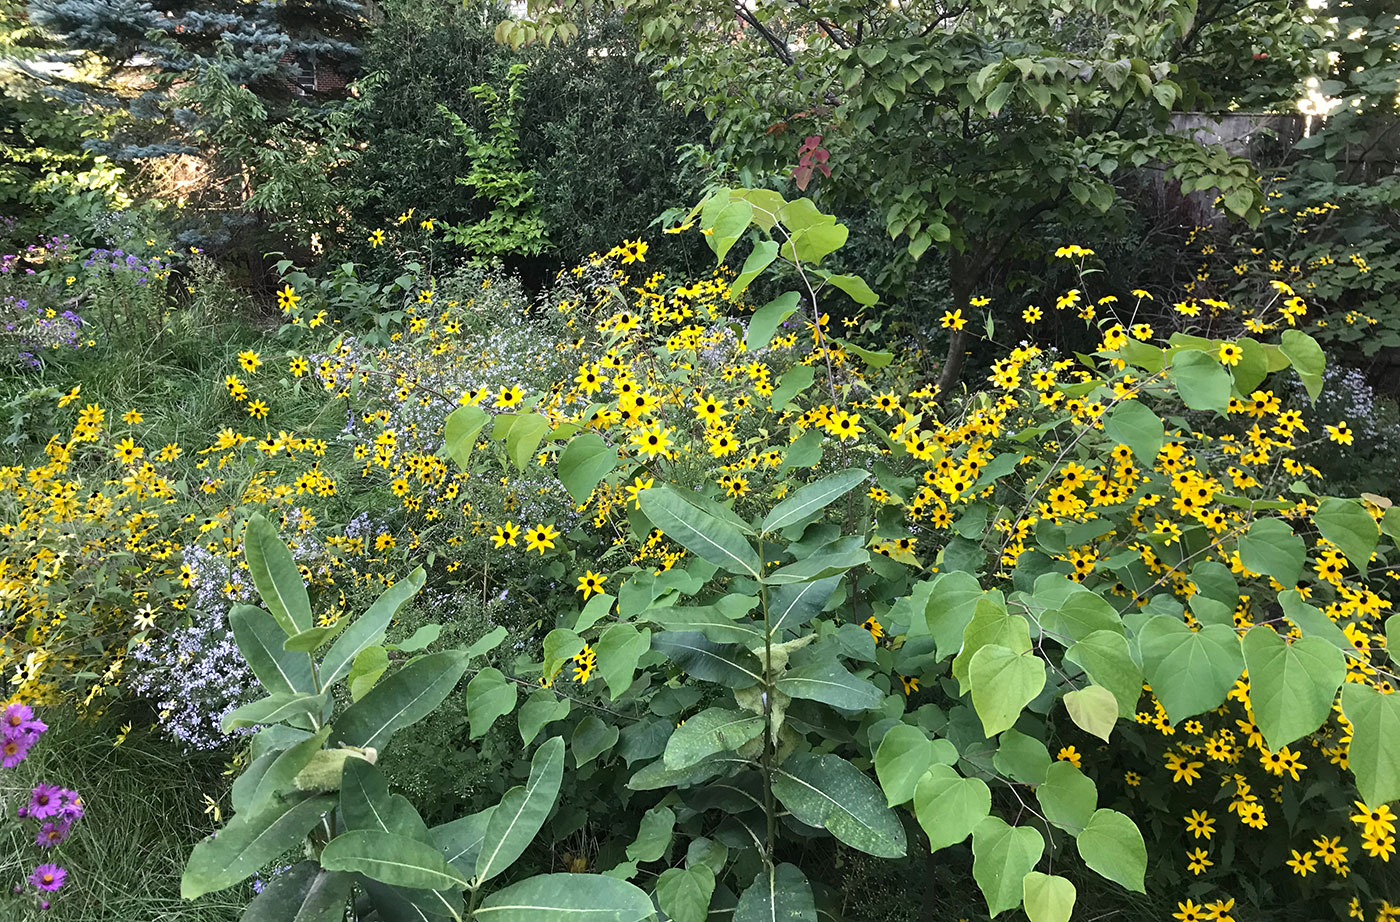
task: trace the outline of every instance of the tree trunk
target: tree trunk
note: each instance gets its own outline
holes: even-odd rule
[[[965,360],[968,336],[966,329],[950,331],[949,345],[937,383],[938,390],[936,399],[940,402],[944,401],[960,377]],[[952,303],[950,310],[968,308],[978,276],[969,261],[956,251],[950,251],[947,259]]]

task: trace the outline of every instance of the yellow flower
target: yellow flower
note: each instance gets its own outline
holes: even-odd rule
[[[968,321],[962,317],[961,308],[950,312],[945,312],[941,319],[941,326],[946,329],[950,329],[955,331],[959,331],[963,329]]]
[[[1066,761],[1072,764],[1077,768],[1082,768],[1082,754],[1078,752],[1073,745],[1060,748],[1055,758],[1060,761]]]
[[[825,427],[829,433],[842,439],[858,437],[866,431],[860,424],[860,415],[837,410],[829,419]]]
[[[289,284],[285,284],[284,287],[277,292],[279,307],[286,313],[290,313],[296,306],[301,297],[295,293],[295,289]]]
[[[1196,849],[1187,852],[1188,862],[1188,868],[1194,875],[1199,875],[1214,863],[1208,858],[1208,854],[1204,849],[1197,847]]]
[[[1054,254],[1055,258],[1073,258],[1094,255],[1095,251],[1073,243],[1072,245],[1064,246],[1057,248]]]
[[[1039,321],[1043,315],[1041,308],[1032,305],[1025,308],[1022,312],[1023,320],[1028,323],[1033,324]]]
[[[629,499],[634,502],[635,508],[640,509],[640,494],[644,491],[654,486],[654,479],[638,476],[633,483],[627,486],[626,489]]]
[[[1178,912],[1172,916],[1180,922],[1204,922],[1210,917],[1204,906],[1195,903],[1189,899],[1183,902],[1178,902]]]
[[[238,360],[241,367],[248,373],[255,373],[262,363],[260,357],[259,353],[250,350],[239,353]]]
[[[872,616],[860,625],[868,631],[877,642],[883,637],[885,632],[883,626]]]
[[[58,406],[61,408],[67,406],[79,398],[81,390],[81,385],[76,385],[58,399]]]
[[[247,407],[247,411],[252,418],[257,419],[262,419],[267,416],[269,409],[268,405],[264,402],[260,400],[252,400]]]
[[[1237,365],[1241,360],[1244,351],[1238,346],[1232,343],[1225,343],[1220,346],[1217,355],[1219,362],[1223,365],[1232,367]]]
[[[376,229],[368,236],[368,241],[372,247],[376,247],[385,242],[385,232],[381,229]]]
[[[538,524],[528,531],[525,536],[527,550],[537,550],[542,557],[546,549],[551,549],[555,547],[554,541],[561,533],[551,525],[545,524]]]
[[[571,658],[575,665],[573,678],[581,684],[585,684],[589,681],[596,666],[597,659],[596,653],[592,647],[585,643],[583,650]]]
[[[1341,421],[1336,425],[1325,425],[1324,427],[1328,434],[1329,440],[1343,445],[1351,445],[1354,441],[1354,434],[1345,421]]]
[[[632,443],[640,453],[650,458],[667,453],[670,443],[669,435],[674,431],[668,428],[664,428],[659,424],[654,424],[638,431],[632,438]]]
[[[1165,756],[1167,769],[1173,772],[1173,782],[1180,782],[1184,780],[1188,786],[1192,785],[1196,779],[1201,778],[1201,773],[1197,770],[1205,765],[1201,761],[1188,761],[1186,757],[1175,753],[1167,753]]]
[[[1314,872],[1317,866],[1317,862],[1311,851],[1300,854],[1298,850],[1292,848],[1291,852],[1293,857],[1286,862],[1296,875],[1305,876],[1309,873]]]
[[[503,525],[497,527],[495,535],[490,539],[495,543],[495,547],[498,549],[508,545],[513,547],[516,546],[516,541],[521,532],[520,527],[509,521]]]
[[[132,439],[127,438],[118,442],[114,450],[114,457],[119,461],[126,464],[131,464],[140,459],[144,454],[144,448],[135,445]]]
[[[309,370],[309,363],[307,359],[303,357],[298,356],[291,359],[289,363],[289,372],[295,377],[299,378],[305,375]]]
[[[1388,863],[1391,856],[1396,853],[1396,836],[1378,832],[1374,834],[1367,833],[1363,835],[1363,847],[1372,858],[1377,858]]]
[[[582,592],[585,602],[592,595],[596,593],[600,594],[604,592],[603,586],[607,578],[588,569],[584,576],[578,578],[578,591]]]
[[[1359,801],[1353,801],[1358,812],[1350,817],[1351,821],[1363,827],[1363,834],[1368,836],[1394,834],[1396,817],[1387,804],[1383,804],[1376,808],[1372,808]]]
[[[1224,899],[1217,900],[1207,904],[1204,908],[1211,914],[1210,917],[1214,922],[1235,922],[1231,913],[1235,904],[1235,898],[1229,898],[1228,900]]]
[[[713,397],[701,396],[695,406],[695,412],[697,417],[708,426],[718,425],[728,412],[724,407],[724,401]]]
[[[130,425],[136,425],[141,423],[144,419],[143,415],[135,409],[131,409],[122,416],[122,421]]]

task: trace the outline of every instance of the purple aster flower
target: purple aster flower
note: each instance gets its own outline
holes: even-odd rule
[[[59,791],[63,802],[58,815],[63,823],[70,824],[83,816],[85,812],[84,806],[81,796],[75,791],[64,788]]]
[[[6,707],[0,719],[6,733],[28,732],[34,730],[40,732],[48,728],[40,721],[36,720],[32,708],[23,704],[15,703]]]
[[[41,864],[33,871],[29,878],[29,882],[41,891],[56,891],[64,885],[67,875],[67,870],[54,864]]]
[[[63,810],[64,796],[63,790],[55,785],[41,784],[33,788],[30,802],[27,808],[27,815],[37,819],[43,819],[60,814]]]
[[[47,822],[41,828],[36,838],[36,844],[43,848],[51,848],[60,845],[67,837],[71,828],[71,822]]]
[[[11,737],[7,734],[0,744],[0,767],[12,768],[24,761],[30,748],[37,737],[33,735],[26,735],[18,737]]]

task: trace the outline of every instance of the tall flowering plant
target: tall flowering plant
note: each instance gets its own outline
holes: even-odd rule
[[[27,801],[21,793],[14,818],[18,822],[38,827],[33,833],[35,847],[49,853],[63,845],[69,837],[75,823],[84,816],[85,808],[81,796],[75,791],[49,783],[42,782],[29,789]],[[0,767],[9,771],[18,767],[48,728],[28,705],[11,702],[0,717],[0,753]],[[49,854],[45,854],[47,859],[35,865],[23,883],[15,883],[12,892],[16,897],[35,901],[41,910],[50,909],[52,896],[69,882],[69,871]],[[26,830],[24,839],[31,834]]]

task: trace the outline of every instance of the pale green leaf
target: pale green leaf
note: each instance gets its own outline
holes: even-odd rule
[[[989,737],[1008,729],[1015,723],[1025,706],[1039,694],[1045,683],[1046,671],[1044,662],[1032,653],[1019,653],[997,644],[981,646],[971,659],[968,670],[973,706],[982,722],[985,734]]]
[[[640,821],[638,834],[626,850],[627,859],[641,863],[653,862],[662,858],[669,848],[673,837],[676,818],[674,813],[669,807],[658,805],[645,812]]]
[[[313,627],[309,598],[301,574],[285,544],[279,539],[276,527],[258,512],[249,518],[244,533],[244,550],[250,574],[264,604],[283,631],[290,637]]]
[[[653,917],[655,911],[650,895],[628,882],[598,874],[577,874],[558,873],[534,876],[494,892],[485,898],[474,914],[476,922],[642,922]]]
[[[457,651],[447,651],[422,657],[410,663],[373,688],[362,698],[350,706],[335,722],[334,741],[343,745],[384,749],[393,733],[416,722],[435,710],[453,689],[467,668],[467,658]]]
[[[991,801],[989,787],[979,778],[963,778],[950,766],[939,763],[931,766],[916,784],[913,801],[915,816],[929,838],[931,852],[962,842],[990,812]]]
[[[1070,881],[1062,877],[1031,871],[1023,879],[1023,890],[1024,908],[1030,922],[1069,922],[1076,899],[1076,889]]]
[[[1035,795],[1046,818],[1052,823],[1076,835],[1088,824],[1097,806],[1097,790],[1094,782],[1068,761],[1056,761],[1048,767],[1045,783],[1036,788]]]
[[[913,799],[916,786],[925,773],[934,763],[934,744],[921,728],[901,723],[889,729],[881,741],[875,755],[875,771],[881,787],[885,793],[887,806],[897,806]]]
[[[1037,830],[1028,826],[1010,826],[997,816],[987,816],[973,830],[973,876],[987,903],[989,915],[994,917],[1021,904],[1023,892],[1023,880],[1039,860],[1044,850],[1044,840]]]
[[[746,338],[746,352],[757,352],[767,348],[774,334],[780,325],[799,308],[801,297],[796,291],[790,291],[782,294],[755,310],[749,321]]]
[[[706,922],[711,898],[715,888],[715,872],[706,864],[693,864],[685,868],[672,867],[662,872],[656,881],[655,894],[662,911],[675,922]]]
[[[1233,629],[1220,625],[1208,625],[1194,632],[1183,622],[1170,615],[1158,615],[1147,620],[1137,638],[1144,672],[1153,692],[1166,710],[1170,720],[1175,723],[1219,706],[1243,671],[1244,664],[1239,642]]]
[[[1360,573],[1365,574],[1369,567],[1370,559],[1379,541],[1379,530],[1376,522],[1361,503],[1355,500],[1334,498],[1321,499],[1312,519],[1322,536],[1336,546]]]
[[[446,890],[466,888],[467,880],[450,865],[435,846],[411,837],[374,829],[362,829],[342,833],[327,843],[320,856],[321,863],[326,869],[359,873],[388,885],[414,889]]]
[[[515,787],[507,792],[492,813],[476,864],[476,878],[483,883],[505,871],[524,851],[539,831],[556,801],[562,780],[565,743],[561,737],[553,737],[540,746],[532,759],[529,777],[525,785]]]
[[[1066,693],[1063,700],[1073,722],[1081,729],[1107,742],[1119,717],[1119,703],[1113,692],[1099,685],[1090,685]]]
[[[1244,661],[1249,674],[1249,699],[1254,719],[1270,749],[1275,751],[1310,734],[1323,724],[1331,712],[1332,705],[1347,671],[1342,650],[1317,637],[1305,637],[1289,642],[1267,626],[1259,625],[1249,630],[1242,642]]]
[[[1400,694],[1383,694],[1370,686],[1348,683],[1343,688],[1341,696],[1342,712],[1354,729],[1348,749],[1348,765],[1355,777],[1357,790],[1364,802],[1373,806],[1400,800]]]
[[[1102,876],[1136,892],[1143,893],[1147,856],[1144,840],[1135,823],[1128,816],[1110,809],[1102,808],[1095,811],[1076,839],[1078,852],[1087,866]]]
[[[647,627],[639,630],[629,623],[619,623],[610,626],[603,632],[594,646],[599,674],[608,687],[611,699],[615,700],[630,688],[633,682],[638,661],[651,647],[651,631]]]
[[[491,666],[480,671],[468,684],[466,690],[467,715],[470,727],[470,739],[479,739],[487,732],[497,719],[510,713],[514,708],[517,698],[516,684],[505,677],[501,671]]]
[[[618,459],[617,451],[594,432],[584,432],[572,438],[559,457],[557,469],[559,479],[576,503],[582,504],[586,502],[596,487],[616,466]]]
[[[463,471],[469,470],[468,463],[478,435],[490,418],[488,412],[477,406],[461,406],[452,411],[447,417],[444,424],[445,447],[449,455]]]
[[[849,469],[800,487],[776,506],[765,518],[760,529],[763,533],[770,534],[805,520],[821,511],[832,502],[848,493],[869,478],[869,472],[858,469]]]

